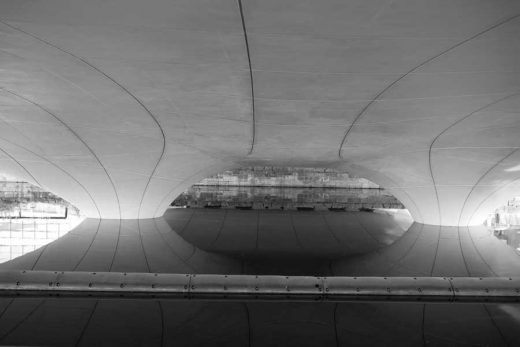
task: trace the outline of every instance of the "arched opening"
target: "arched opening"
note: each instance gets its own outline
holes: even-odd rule
[[[279,272],[279,260],[302,259],[330,259],[367,253],[390,245],[403,236],[413,222],[411,215],[402,203],[389,192],[371,181],[339,170],[328,168],[256,166],[227,170],[203,179],[189,188],[173,201],[165,217],[175,231],[189,242],[204,250],[235,255],[250,259],[277,259],[276,266]],[[270,265],[265,265],[262,271],[271,271]],[[292,268],[286,271],[294,273]]]
[[[257,166],[224,171],[206,178],[195,184],[178,196],[172,203],[171,207],[204,208],[264,209],[298,210],[360,211],[371,211],[375,209],[398,210],[405,210],[404,206],[397,198],[380,186],[367,179],[354,176],[348,173],[328,168],[322,169],[318,168]]]
[[[513,248],[518,253],[520,253],[520,196],[514,196],[506,202],[499,206],[489,213],[484,223],[489,230],[499,239],[504,241],[509,246]]]
[[[33,184],[5,176],[0,176],[0,263],[7,262],[25,254],[34,251],[63,236],[82,222],[84,218],[76,207],[60,197]]]

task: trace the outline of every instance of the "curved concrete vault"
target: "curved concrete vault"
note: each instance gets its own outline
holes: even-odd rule
[[[492,235],[483,226],[465,227],[441,227],[408,222],[404,224],[393,216],[382,214],[343,212],[330,212],[224,211],[172,209],[160,218],[144,220],[111,220],[87,219],[78,227],[59,239],[37,250],[0,265],[0,271],[7,270],[163,273],[325,276],[406,276],[435,277],[520,277],[519,255],[515,250]]]
[[[520,2],[511,0],[483,1],[466,0],[330,1],[177,0],[47,1],[5,0],[0,3],[0,158],[2,171],[41,186],[65,198],[93,218],[129,219],[158,217],[178,194],[205,176],[226,168],[256,164],[334,167],[368,178],[389,190],[405,204],[418,223],[459,226],[479,223],[488,211],[520,191],[519,143],[520,108]]]

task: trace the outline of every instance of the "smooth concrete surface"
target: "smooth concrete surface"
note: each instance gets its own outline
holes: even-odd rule
[[[0,161],[4,173],[36,184],[68,200],[91,218],[130,219],[160,217],[173,199],[192,184],[209,175],[233,167],[259,165],[333,167],[370,180],[391,191],[410,210],[416,222],[424,224],[462,226],[479,224],[489,212],[520,192],[519,144],[520,62],[520,2],[513,0],[478,1],[412,0],[348,0],[344,1],[256,0],[110,0],[2,0],[0,6]]]
[[[261,211],[170,209],[164,218],[144,220],[105,220],[88,219],[68,234],[40,249],[0,265],[0,270],[22,270],[128,272],[279,275],[346,276],[391,276],[475,277],[520,276],[520,257],[518,253],[483,227],[442,227],[413,223],[408,230],[400,229],[394,216],[364,212],[357,213],[341,212],[293,212]],[[306,224],[297,224],[294,217],[294,228],[290,227],[291,216],[301,213]],[[224,218],[233,221],[234,227],[226,227]],[[245,224],[246,219],[258,227]],[[244,246],[238,248],[237,239]],[[330,229],[324,228],[326,220]]]
[[[403,237],[387,248],[352,259],[342,259],[335,262],[331,265],[331,272],[335,275],[390,276],[446,276],[450,277],[467,276],[481,277],[520,276],[520,255],[503,241],[495,237],[492,232],[483,227],[444,227],[425,225],[414,223]]]
[[[233,273],[240,272],[241,266],[239,261],[220,255],[206,252],[185,241],[172,230],[163,218],[143,220],[109,220],[87,219],[76,228],[57,240],[35,251],[0,265],[6,269],[48,270],[57,271],[100,271],[135,272],[192,273]]]
[[[187,241],[204,250],[248,257],[269,257],[336,258],[365,253],[390,245],[402,236],[413,222],[409,216],[403,213],[394,215],[384,213],[311,211],[247,210],[191,209],[169,209],[163,217],[175,231]]]
[[[520,306],[516,304],[436,304],[414,303],[343,303],[223,302],[109,299],[104,300],[53,298],[0,298],[0,343],[6,345],[101,346],[329,346],[514,346],[520,343],[518,331]]]

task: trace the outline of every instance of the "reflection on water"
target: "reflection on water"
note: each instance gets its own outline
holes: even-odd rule
[[[172,204],[172,206],[184,206],[193,207],[216,206],[224,208],[231,208],[248,206],[254,209],[296,209],[303,206],[312,207],[318,210],[325,210],[329,208],[342,208],[353,211],[363,208],[382,208],[403,209],[404,207],[397,199],[383,189],[346,189],[326,188],[274,187],[228,186],[192,186],[189,190],[180,195]]]
[[[492,231],[495,236],[500,239],[506,241],[507,245],[515,249],[517,253],[519,253],[520,255],[520,227],[514,227],[516,228],[504,229],[496,229]]]
[[[72,215],[65,219],[0,219],[0,264],[35,250],[55,240],[64,235],[77,226],[84,218],[76,215]]]

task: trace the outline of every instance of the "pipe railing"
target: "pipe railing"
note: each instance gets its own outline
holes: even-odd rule
[[[216,275],[149,273],[29,271],[0,271],[0,296],[34,296],[89,297],[158,298],[236,300],[280,300],[313,301],[413,301],[435,302],[520,302],[520,278],[500,277],[332,277],[247,275]]]

